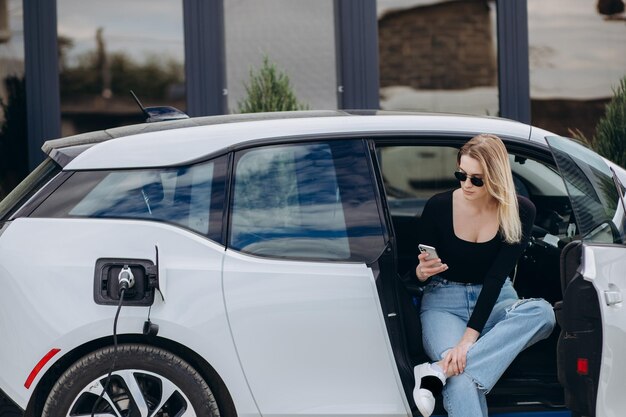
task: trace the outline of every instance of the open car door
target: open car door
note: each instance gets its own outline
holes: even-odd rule
[[[560,137],[546,137],[566,186],[578,228],[576,236],[580,238],[567,245],[561,255],[561,281],[564,299],[554,307],[561,330],[557,351],[559,379],[565,390],[566,405],[577,415],[603,417],[622,416],[626,407],[626,396],[624,392],[626,373],[626,311],[623,298],[626,293],[626,221],[624,201],[624,188],[617,173],[600,156],[571,140]]]

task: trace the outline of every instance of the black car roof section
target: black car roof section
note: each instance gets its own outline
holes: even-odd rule
[[[344,116],[355,115],[371,115],[381,113],[377,111],[351,111],[324,110],[320,111],[301,111],[239,114],[200,117],[154,123],[145,123],[119,127],[104,130],[85,133],[47,141],[43,144],[42,149],[46,154],[51,155],[53,150],[81,145],[92,145],[112,139],[138,134],[190,127],[194,127],[221,124],[241,122],[284,119],[303,118]]]

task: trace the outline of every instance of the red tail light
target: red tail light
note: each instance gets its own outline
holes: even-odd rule
[[[588,375],[589,368],[588,363],[588,359],[584,358],[578,358],[577,363],[577,373],[580,375]]]

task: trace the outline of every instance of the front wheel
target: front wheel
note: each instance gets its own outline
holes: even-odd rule
[[[96,407],[94,416],[139,417],[194,417],[198,416],[219,417],[220,413],[215,399],[208,385],[196,370],[181,358],[165,350],[155,347],[137,344],[125,344],[118,347],[116,363],[107,391]],[[67,369],[54,386],[45,402],[42,417],[60,417],[91,416],[93,407],[104,388],[113,358],[114,347],[106,347],[86,355]]]

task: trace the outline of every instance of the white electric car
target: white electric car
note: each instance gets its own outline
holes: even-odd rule
[[[532,240],[510,276],[521,297],[541,297],[554,304],[559,325],[551,337],[522,352],[487,398],[491,412],[619,417],[626,411],[626,314],[622,292],[626,287],[626,232],[623,194],[626,172],[579,144],[537,128],[509,120],[449,115],[410,115],[331,111],[205,117],[124,127],[49,141],[43,146],[48,158],[0,204],[0,414],[33,416],[222,416],[226,417],[333,416],[418,416],[411,394],[414,384],[412,366],[425,360],[418,315],[420,288],[409,278],[420,244],[420,216],[424,203],[433,193],[459,186],[453,177],[457,149],[475,134],[488,132],[500,136],[507,145],[518,193],[528,196],[538,208]]]

